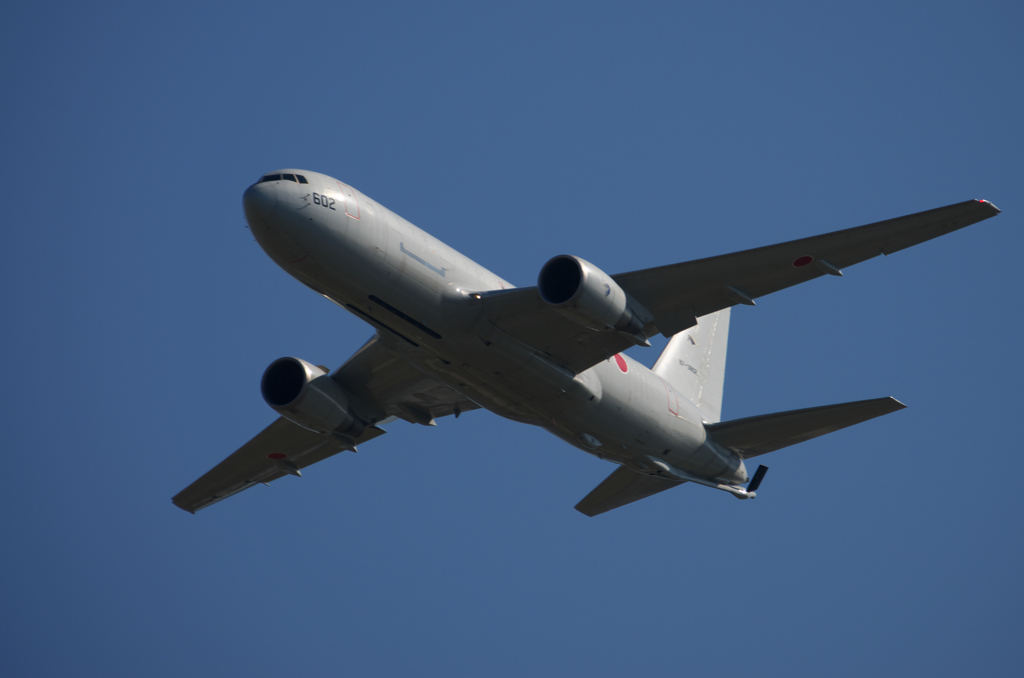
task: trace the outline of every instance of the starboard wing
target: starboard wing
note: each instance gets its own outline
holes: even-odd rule
[[[636,344],[617,331],[604,332],[588,329],[559,313],[541,298],[536,286],[484,293],[481,298],[486,318],[499,329],[525,345],[537,351],[548,360],[577,374]]]
[[[755,299],[828,274],[841,275],[842,269],[883,254],[888,255],[960,229],[996,215],[1000,211],[988,201],[972,200],[875,223],[816,236],[709,258],[615,275],[612,279],[656,317],[654,323],[662,334],[670,336],[696,324],[697,318],[740,303],[752,304]]]
[[[828,274],[841,275],[842,269],[883,254],[888,255],[997,215],[1000,211],[988,201],[972,200],[906,216],[808,238],[698,260],[613,275],[613,279],[655,319],[643,328],[648,337],[659,332],[668,337],[697,324],[698,318],[741,303],[753,304],[755,299]],[[591,330],[569,319],[544,302],[535,286],[482,293],[481,298],[485,315],[497,328],[542,354],[547,359],[577,374],[635,344],[621,332]]]

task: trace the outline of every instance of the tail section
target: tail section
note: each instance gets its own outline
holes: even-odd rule
[[[718,422],[721,418],[725,367],[730,318],[730,307],[717,312],[701,317],[697,325],[673,336],[653,368],[653,372],[670,383],[677,392],[691,401],[703,412],[708,422]]]
[[[624,467],[619,467],[574,507],[589,518],[595,516],[682,484],[685,482],[638,473]]]
[[[711,440],[745,460],[796,444],[903,409],[904,405],[893,398],[874,399],[777,413],[705,425]],[[647,457],[649,461],[664,468],[665,475],[652,476],[636,472],[621,466],[576,505],[576,509],[587,516],[594,516],[648,497],[686,482],[691,482],[726,491],[741,499],[753,498],[768,468],[761,464],[746,489],[736,485],[693,475],[681,469],[667,466],[659,459]],[[659,364],[669,356],[670,343]]]
[[[893,398],[888,397],[757,416],[707,425],[706,430],[714,442],[734,452],[742,459],[748,459],[799,443],[903,409],[905,405]]]

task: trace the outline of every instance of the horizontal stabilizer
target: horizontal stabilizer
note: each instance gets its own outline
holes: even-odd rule
[[[748,459],[791,446],[907,407],[895,399],[888,397],[776,413],[705,425],[709,437],[716,443],[735,452],[741,459]]]
[[[589,518],[683,484],[686,481],[675,481],[637,473],[625,467],[621,467],[616,470],[574,507]]]

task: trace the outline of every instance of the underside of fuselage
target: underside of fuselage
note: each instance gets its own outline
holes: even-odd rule
[[[514,287],[352,188],[324,175],[302,170],[283,170],[271,174],[303,176],[308,184],[284,180],[257,182],[244,193],[245,215],[258,242],[271,258],[296,279],[373,326],[389,348],[420,370],[489,411],[514,421],[540,426],[582,451],[643,473],[661,474],[662,470],[646,461],[651,456],[691,473],[739,484],[748,478],[741,460],[707,440],[700,411],[685,400],[674,404],[671,412],[662,381],[636,361],[618,354],[577,375],[554,364],[537,351],[508,336],[482,313],[481,294]]]

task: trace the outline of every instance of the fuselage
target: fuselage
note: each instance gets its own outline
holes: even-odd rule
[[[572,374],[502,331],[484,316],[478,293],[515,287],[353,188],[326,175],[304,170],[279,170],[246,189],[243,200],[247,220],[259,244],[274,261],[302,283],[374,326],[387,346],[426,373],[468,399],[501,416],[543,428],[581,450],[644,473],[658,473],[657,460],[700,477],[734,483],[746,482],[747,476],[742,460],[707,439],[702,411],[676,393],[663,379],[626,355],[616,355],[579,374]]]

